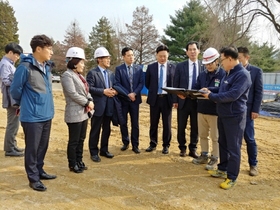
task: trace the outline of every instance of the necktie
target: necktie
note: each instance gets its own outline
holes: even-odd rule
[[[196,70],[196,63],[193,63],[193,71],[192,84],[192,88],[193,90],[196,83],[197,78],[196,73],[197,73]]]
[[[108,78],[106,70],[103,71],[104,75],[105,84],[106,88],[109,88]]]
[[[158,88],[158,93],[161,94],[162,94],[162,89],[161,89],[163,85],[163,69],[164,65],[162,64],[160,67],[160,73],[159,80],[158,85],[159,83]]]
[[[128,66],[129,77],[130,87],[131,92],[133,92],[133,68],[130,66]]]

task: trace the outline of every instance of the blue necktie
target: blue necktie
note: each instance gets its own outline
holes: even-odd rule
[[[133,92],[133,68],[130,66],[128,66],[129,77],[130,87],[131,92]]]
[[[158,85],[159,83],[158,90],[158,94],[162,94],[162,89],[161,89],[163,85],[163,69],[164,65],[162,64],[160,67],[160,72],[159,81]]]
[[[193,63],[193,71],[192,84],[192,88],[190,89],[194,89],[194,87],[196,83],[197,78],[196,73],[197,73],[196,70],[196,63]]]
[[[109,88],[108,78],[106,70],[103,71],[104,75],[105,84],[106,88]]]

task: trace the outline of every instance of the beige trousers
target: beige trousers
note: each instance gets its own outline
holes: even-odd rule
[[[216,156],[214,157],[219,157],[219,153],[218,134],[217,119],[218,117],[214,115],[210,115],[198,113],[198,133],[200,138],[201,152],[207,152],[208,154],[210,147],[210,138],[212,141],[212,150],[211,155]]]

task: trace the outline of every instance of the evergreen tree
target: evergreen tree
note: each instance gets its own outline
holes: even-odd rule
[[[7,1],[0,0],[0,59],[5,53],[4,48],[8,43],[13,42],[19,43],[18,34],[18,23],[14,15],[14,11]]]
[[[116,42],[116,35],[114,30],[111,25],[110,21],[105,17],[101,17],[98,22],[92,29],[89,36],[89,43],[86,50],[87,58],[88,61],[87,64],[89,70],[97,65],[94,58],[94,52],[98,47],[102,46],[106,48],[109,52],[111,56],[111,65],[110,69],[114,70],[116,66],[117,64],[118,66],[118,52],[115,44]]]
[[[135,63],[142,64],[147,64],[155,60],[155,51],[158,45],[160,44],[159,39],[159,34],[156,28],[152,23],[153,19],[153,15],[149,15],[149,9],[144,6],[140,7],[137,7],[133,14],[133,18],[132,25],[126,24],[127,32],[125,33],[121,33],[120,37],[122,46],[126,46],[131,47],[134,51],[135,59]]]
[[[204,7],[200,5],[200,1],[196,0],[192,0],[185,6],[183,6],[183,9],[176,11],[175,17],[171,16],[170,17],[172,25],[168,25],[164,31],[166,35],[162,37],[162,42],[168,46],[170,51],[170,55],[169,59],[178,62],[185,60],[186,56],[185,47],[188,42],[193,40],[198,42],[202,45],[207,42],[207,37],[206,39],[204,35],[208,28],[208,14]]]
[[[280,62],[277,58],[277,54],[279,53],[279,49],[277,50],[276,51],[274,46],[269,46],[268,43],[264,43],[261,45],[256,44],[258,43],[252,43],[250,47],[250,63],[259,67],[264,71],[262,72],[273,72],[279,70]]]

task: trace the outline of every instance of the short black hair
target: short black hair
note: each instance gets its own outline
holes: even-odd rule
[[[188,51],[189,45],[191,45],[195,44],[197,47],[197,49],[200,49],[199,43],[196,41],[191,41],[187,43],[186,47],[186,51]]]
[[[10,43],[5,46],[5,53],[9,53],[11,50],[15,55],[15,53],[19,55],[24,52],[23,51],[23,50],[21,46],[16,43],[12,42],[14,43]]]
[[[223,54],[224,54],[225,57],[230,57],[236,60],[238,59],[238,49],[237,51],[236,47],[232,46],[226,46],[228,47],[224,47],[220,49],[220,53]]]
[[[239,53],[243,53],[245,55],[249,55],[249,49],[247,47],[243,47],[241,46],[237,48],[238,52]]]
[[[165,45],[161,45],[157,47],[156,52],[157,53],[161,51],[165,51],[169,52],[169,48]]]
[[[129,50],[133,51],[133,49],[129,47],[124,47],[121,52],[122,56],[125,56],[126,52],[131,51]]]
[[[69,60],[67,64],[67,68],[69,69],[73,69],[71,70],[76,69],[75,65],[76,65],[83,59],[77,58],[73,58]]]
[[[48,47],[53,45],[53,41],[50,38],[43,34],[44,35],[38,35],[34,36],[31,40],[30,45],[32,49],[32,52],[35,52],[37,47],[42,47],[40,48]]]

